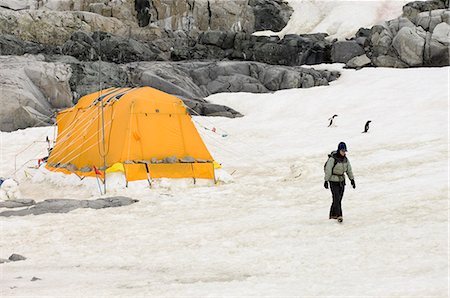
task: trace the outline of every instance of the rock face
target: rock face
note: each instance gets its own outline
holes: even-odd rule
[[[248,4],[247,0],[224,1],[220,0],[155,0],[147,1],[149,4],[148,14],[150,15],[150,22],[154,23],[159,27],[170,30],[181,30],[188,31],[193,30],[197,31],[216,30],[225,30],[249,32],[254,32],[255,19],[252,8]]]
[[[284,27],[292,13],[292,9],[282,0],[235,0],[231,1],[215,0],[73,0],[54,0],[50,1],[34,0],[25,1],[11,0],[0,0],[0,32],[7,34],[21,34],[22,39],[44,43],[47,35],[52,38],[54,44],[62,44],[74,31],[102,31],[125,37],[133,37],[139,40],[148,40],[148,37],[157,35],[166,30],[174,31],[178,30],[199,32],[210,30],[217,30],[252,33],[263,28],[280,30]]]
[[[0,93],[2,94],[1,101],[2,108],[0,110],[0,129],[4,131],[9,131],[32,126],[40,126],[52,123],[52,117],[54,108],[59,108],[70,107],[72,104],[72,93],[70,89],[69,82],[71,75],[71,69],[66,65],[58,63],[48,63],[43,61],[43,57],[22,57],[0,56]]]
[[[395,67],[400,68],[409,67],[432,66],[446,66],[450,65],[449,57],[450,57],[449,47],[450,43],[450,12],[448,8],[448,1],[413,2],[408,4],[403,8],[404,16],[398,18],[373,27],[368,37],[369,45],[364,48],[366,56],[371,60],[371,65],[382,67]],[[355,67],[355,65],[348,63],[346,67]]]
[[[330,62],[331,43],[325,39],[326,34],[299,35],[287,35],[282,39],[276,36],[269,37],[265,36],[253,36],[249,34],[217,31],[208,31],[199,35],[198,42],[187,48],[178,48],[173,50],[171,54],[172,60],[221,60],[225,59],[254,61],[277,65],[287,65],[291,66],[307,64],[314,64]]]
[[[338,72],[320,71],[298,67],[273,66],[261,63],[232,61],[224,62],[137,62],[122,64],[103,62],[80,61],[70,56],[13,56],[0,56],[0,92],[6,96],[0,98],[2,104],[0,130],[9,131],[32,126],[53,124],[53,115],[56,110],[72,106],[82,96],[104,88],[122,86],[150,86],[180,97],[187,105],[200,115],[235,117],[242,116],[239,112],[227,107],[208,103],[203,98],[219,92],[249,92],[262,93],[291,88],[306,88],[325,85],[339,77]]]

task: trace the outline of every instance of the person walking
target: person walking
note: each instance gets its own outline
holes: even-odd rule
[[[326,189],[330,188],[332,195],[332,203],[329,215],[329,219],[336,219],[340,222],[342,222],[343,218],[341,202],[343,197],[346,183],[345,174],[346,173],[354,190],[356,187],[351,165],[347,157],[346,158],[347,147],[344,142],[340,142],[338,145],[337,151],[333,151],[330,155],[324,167],[325,176],[324,179],[324,186]]]

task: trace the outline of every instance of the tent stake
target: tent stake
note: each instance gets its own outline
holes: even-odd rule
[[[147,174],[147,178],[149,185],[150,189],[152,187],[150,179],[151,179],[150,176],[148,165],[149,164],[145,163],[145,166]]]

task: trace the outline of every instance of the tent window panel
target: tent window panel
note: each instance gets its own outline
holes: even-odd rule
[[[185,143],[186,151],[186,155],[195,157],[195,158],[207,160],[212,160],[211,154],[209,152],[206,146],[200,136],[189,115],[182,115],[181,118],[181,123],[183,126],[184,135],[183,135]]]

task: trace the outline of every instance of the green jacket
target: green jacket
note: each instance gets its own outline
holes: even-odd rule
[[[354,179],[354,178],[352,170],[351,165],[347,157],[345,157],[342,159],[336,158],[337,153],[333,153],[329,158],[325,166],[325,178],[324,176],[325,181],[340,182],[345,182],[345,178],[344,173],[347,173],[347,175],[350,180]],[[338,161],[334,167],[335,161],[335,157]]]

